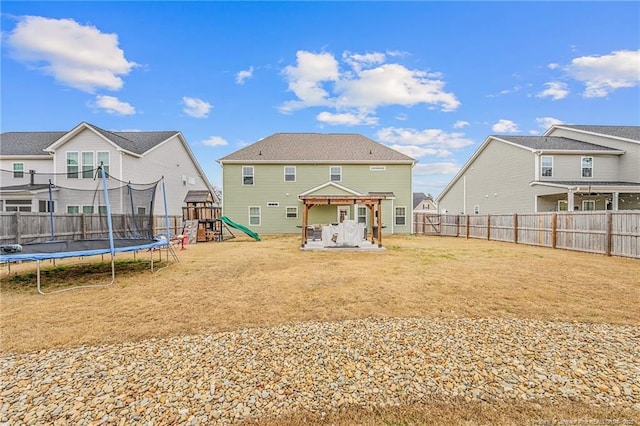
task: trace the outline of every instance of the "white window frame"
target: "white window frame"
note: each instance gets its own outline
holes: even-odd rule
[[[242,166],[242,174],[241,178],[243,187],[244,186],[253,186],[255,182],[255,173],[254,166]],[[246,183],[246,182],[247,177],[251,179],[250,183]],[[245,174],[245,170],[248,171],[250,170],[250,174]]]
[[[553,177],[553,169],[554,157],[552,156],[541,156],[540,163],[540,176],[543,177]],[[545,165],[545,159],[551,160],[550,161],[550,165]],[[545,169],[549,169],[549,174],[545,174]]]
[[[585,211],[595,211],[596,207],[596,203],[595,200],[582,200],[582,210]],[[590,205],[594,208],[592,208],[590,209],[585,206]]]
[[[80,212],[80,206],[78,205],[67,205],[66,208],[66,213],[69,214],[79,214]],[[72,210],[77,210],[75,211],[70,211]]]
[[[329,180],[332,182],[342,182],[342,166],[330,166],[329,169]],[[334,175],[335,175],[339,176],[337,180],[333,179]],[[333,169],[337,169],[337,174],[336,172],[335,174]]]
[[[12,164],[13,178],[17,179],[24,178],[24,162],[15,162]],[[18,170],[16,166],[17,166],[20,165],[22,170]]]
[[[261,207],[259,206],[249,206],[248,209],[248,220],[249,226],[261,226]],[[257,215],[253,214],[252,216],[252,209],[257,209]],[[257,218],[257,223],[252,220],[256,218]]]
[[[95,212],[95,206],[91,205],[83,205],[81,209],[82,214],[94,214]]]
[[[6,199],[4,205],[5,211],[10,212],[32,212],[32,201],[23,199],[17,200]]]
[[[45,213],[55,212],[55,207],[56,201],[54,200],[39,200],[38,205],[38,212]]]
[[[100,165],[101,161],[102,162],[102,166],[104,171],[106,172],[106,177],[109,178],[110,176],[110,152],[108,151],[96,151],[96,167]],[[103,158],[102,160],[100,159],[101,155],[102,154],[106,154],[106,163]],[[100,177],[103,175],[99,174],[98,176]]]
[[[349,220],[350,216],[350,206],[348,205],[341,205],[343,206],[338,206],[337,211],[337,219],[336,219],[339,224],[340,220],[340,212],[343,211],[345,212],[345,220]]]
[[[80,177],[84,179],[93,179],[93,174],[92,172],[95,168],[95,160],[96,154],[92,151],[82,151],[80,155]],[[91,154],[91,160],[87,165],[85,162],[85,154]],[[84,175],[88,172],[87,176]]]
[[[593,178],[593,169],[594,157],[592,156],[585,156],[581,157],[581,177],[584,178]],[[589,167],[585,167],[584,162],[586,159],[590,159],[590,165]],[[586,177],[585,173],[586,169],[590,171],[590,175]]]
[[[298,217],[298,207],[296,206],[286,206],[285,209],[285,218],[288,219],[297,219]],[[290,211],[293,211],[293,215],[290,215]]]
[[[78,179],[80,175],[80,156],[78,151],[67,151],[65,156],[66,166],[66,179]],[[75,166],[70,164],[70,156],[75,154]],[[75,167],[75,172],[70,171],[70,167]]]
[[[376,166],[372,165],[371,167],[370,165],[370,171],[374,172],[385,171],[386,171],[386,166],[382,165],[383,166],[378,165]]]
[[[558,211],[568,211],[568,201],[566,200],[558,200],[558,208],[557,206]],[[564,209],[563,207],[564,205]]]
[[[297,174],[296,166],[284,166],[284,182],[296,182]],[[287,172],[287,169],[292,169],[292,173],[291,171]],[[288,177],[291,177],[292,175],[293,179],[288,179]]]
[[[368,208],[365,206],[357,206],[357,221],[358,223],[362,223],[366,225],[368,222]],[[360,215],[361,209],[365,210],[364,211],[364,215]]]
[[[406,206],[395,206],[394,209],[394,225],[397,226],[406,226],[407,224],[407,210]],[[403,223],[398,223],[399,219],[403,219],[402,220]],[[399,212],[401,209],[402,213],[400,214]]]

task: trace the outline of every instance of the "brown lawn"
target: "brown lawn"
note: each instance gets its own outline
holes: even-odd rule
[[[180,261],[153,275],[144,265],[119,264],[115,283],[109,287],[78,290],[43,296],[37,293],[32,263],[11,265],[11,275],[3,265],[0,285],[2,333],[0,339],[2,353],[34,351],[48,348],[121,342],[148,338],[198,334],[311,320],[330,321],[368,317],[500,317],[638,325],[640,321],[640,260],[614,257],[479,240],[414,236],[385,236],[386,251],[377,253],[335,251],[327,252],[299,251],[299,236],[266,236],[259,243],[243,237],[221,243],[200,243],[178,252]],[[437,424],[427,420],[435,413],[441,419],[458,419],[458,424],[521,424],[532,418],[526,413],[533,408],[515,404],[497,410],[466,403],[445,406],[435,403],[428,407],[408,407],[375,413],[345,413],[329,420],[337,424],[398,424]],[[109,269],[78,269],[78,265],[98,263],[100,258],[70,259],[56,262],[57,269],[42,278],[43,289],[48,292],[71,285],[108,282]],[[563,406],[535,407],[556,419],[561,413],[565,419],[608,419],[620,412],[568,403]],[[327,419],[292,417],[289,422],[325,423]],[[464,423],[472,415],[485,421]],[[139,253],[136,258],[148,260],[148,253]],[[54,268],[50,262],[43,262],[43,268]],[[125,261],[129,256],[118,255],[117,259]]]

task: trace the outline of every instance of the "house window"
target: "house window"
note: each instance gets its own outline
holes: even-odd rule
[[[31,200],[5,200],[5,212],[31,212],[32,204]]]
[[[252,166],[243,166],[242,169],[242,179],[243,185],[253,186],[254,182],[254,167]]]
[[[357,213],[357,217],[358,223],[362,223],[365,224],[367,223],[367,207],[358,207]]]
[[[406,225],[406,207],[395,207],[395,225]]]
[[[330,169],[330,181],[335,182],[341,182],[342,180],[342,167],[340,166],[331,166]]]
[[[370,166],[370,171],[384,171],[386,170],[386,166]]]
[[[138,206],[137,209],[137,215],[143,216],[146,215],[146,207],[142,206]]]
[[[296,219],[298,216],[298,207],[294,207],[286,207],[286,218],[291,219]]]
[[[581,176],[584,178],[589,178],[593,177],[593,157],[582,157],[581,162]]]
[[[82,213],[85,214],[93,214],[94,212],[94,206],[90,205],[84,205],[86,206],[82,206]]]
[[[296,167],[294,166],[285,166],[284,169],[284,181],[287,182],[295,182],[296,180]]]
[[[249,225],[258,226],[260,226],[261,222],[261,208],[258,206],[250,206],[249,209]]]
[[[480,206],[478,205],[474,205],[474,214],[479,214],[480,212]]]
[[[582,203],[582,210],[585,211],[594,211],[595,209],[595,201],[593,200],[583,200]]]
[[[67,213],[72,214],[77,214],[80,212],[79,207],[80,206],[74,205],[68,205],[67,208]]]
[[[54,201],[46,200],[39,200],[39,212],[46,213],[55,212],[55,203]]]
[[[81,158],[82,160],[82,178],[86,178],[90,179],[93,178],[94,160],[94,152],[82,152]]]
[[[78,157],[79,156],[78,152],[66,152],[66,158],[67,178],[72,179],[78,179],[79,164]]]
[[[24,176],[24,163],[13,163],[13,178],[23,178]]]
[[[544,177],[552,177],[553,175],[553,156],[542,156],[541,159],[541,175]]]
[[[107,209],[105,205],[99,205],[98,208],[98,213],[104,215],[108,214],[107,213]]]
[[[568,211],[568,201],[564,200],[559,200],[558,203],[558,211]]]
[[[109,152],[104,151],[102,152],[98,151],[100,152],[97,152],[97,163],[98,165],[102,165],[102,171],[103,169],[107,177],[111,176],[110,175],[110,157]],[[98,176],[102,178],[102,176],[99,172]]]

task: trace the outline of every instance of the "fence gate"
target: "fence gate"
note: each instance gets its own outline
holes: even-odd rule
[[[423,213],[416,213],[414,220],[414,226],[415,228],[414,233],[425,235],[440,235],[441,215],[437,214]]]

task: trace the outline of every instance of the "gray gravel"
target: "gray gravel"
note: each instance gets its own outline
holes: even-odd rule
[[[114,345],[47,350],[23,354],[9,354],[1,357],[0,424],[184,424],[231,423],[238,420],[283,414],[298,410],[327,414],[348,406],[381,407],[436,398],[461,397],[469,401],[553,401],[567,397],[593,405],[627,407],[640,411],[640,327],[508,319],[430,319],[372,319],[327,323],[304,323],[205,335],[157,339]]]

